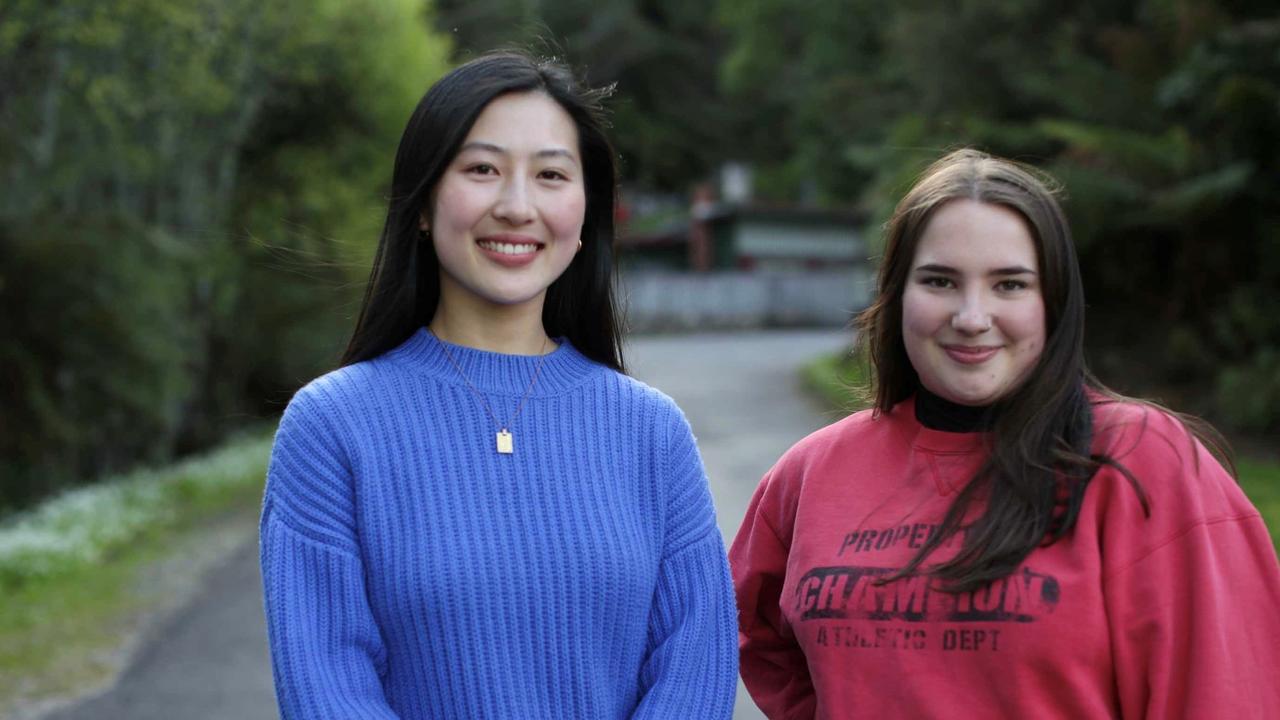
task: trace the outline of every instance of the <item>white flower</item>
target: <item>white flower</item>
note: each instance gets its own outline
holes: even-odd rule
[[[0,583],[54,574],[101,560],[109,550],[123,545],[147,529],[171,523],[179,516],[184,500],[225,496],[229,491],[253,487],[263,480],[271,440],[268,436],[235,441],[211,453],[159,469],[145,469],[64,493],[30,510],[7,519],[0,527]]]

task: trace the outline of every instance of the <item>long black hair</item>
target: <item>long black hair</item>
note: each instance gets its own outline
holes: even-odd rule
[[[1147,508],[1147,498],[1136,478],[1113,458],[1092,452],[1092,404],[1130,400],[1107,388],[1089,373],[1084,356],[1085,301],[1078,261],[1067,221],[1056,196],[1059,187],[1048,175],[1028,166],[968,149],[960,149],[932,163],[898,205],[886,227],[884,257],[879,271],[876,300],[857,319],[873,370],[875,412],[882,414],[917,391],[921,382],[906,352],[902,334],[904,290],[919,241],[936,210],[950,201],[964,199],[1002,206],[1016,212],[1025,222],[1034,243],[1045,310],[1046,344],[1025,381],[991,405],[990,455],[953,502],[938,529],[906,566],[884,579],[889,580],[916,572],[935,549],[959,532],[964,538],[957,556],[931,567],[928,573],[943,580],[947,591],[970,591],[1013,572],[1035,548],[1065,536],[1075,524],[1089,481],[1104,464],[1121,471]],[[1230,455],[1221,436],[1204,422],[1178,413],[1171,413],[1231,469]],[[969,509],[979,498],[985,500],[985,510],[969,524],[963,524]]]
[[[495,98],[511,93],[542,92],[560,105],[575,122],[584,172],[586,204],[581,237],[582,247],[563,274],[547,290],[542,316],[544,330],[553,337],[566,337],[582,354],[619,371],[624,371],[618,310],[614,294],[614,212],[617,184],[614,151],[605,134],[602,101],[613,89],[590,90],[583,87],[566,67],[549,60],[537,60],[521,52],[505,51],[481,56],[449,72],[429,89],[411,116],[401,138],[395,160],[388,212],[355,329],[341,360],[343,366],[375,357],[397,346],[433,318],[440,298],[439,265],[432,243],[420,239],[419,218],[431,194],[482,110]]]

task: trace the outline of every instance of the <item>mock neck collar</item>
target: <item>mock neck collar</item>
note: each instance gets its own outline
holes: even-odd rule
[[[974,406],[964,405],[950,401],[931,392],[921,385],[916,392],[914,410],[916,419],[926,428],[943,432],[968,433],[985,431],[991,429],[994,419],[990,405]]]
[[[549,354],[529,356],[505,354],[449,343],[436,337],[424,327],[420,327],[403,343],[383,355],[388,361],[412,367],[416,371],[450,384],[471,385],[478,391],[499,394],[523,395],[536,375],[536,381],[529,396],[545,396],[558,394],[581,383],[587,376],[603,367],[583,355],[564,338],[553,338],[558,344]]]
[[[913,394],[892,407],[885,415],[903,434],[904,441],[915,448],[933,453],[954,454],[968,454],[981,451],[990,439],[989,434],[977,431],[971,432],[952,432],[930,428],[923,424],[917,417],[916,405],[919,398],[919,394]]]

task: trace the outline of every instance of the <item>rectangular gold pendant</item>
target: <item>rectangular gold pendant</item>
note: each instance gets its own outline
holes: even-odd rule
[[[513,437],[511,433],[505,429],[501,429],[496,436],[496,442],[497,452],[501,454],[513,454]]]

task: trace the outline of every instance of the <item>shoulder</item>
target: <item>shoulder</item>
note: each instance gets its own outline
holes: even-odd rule
[[[1101,400],[1094,403],[1094,453],[1105,457],[1107,463],[1096,478],[1113,504],[1135,520],[1140,516],[1148,521],[1147,528],[1156,535],[1175,534],[1195,525],[1253,517],[1258,514],[1233,477],[1178,418],[1158,407],[1134,401]]]
[[[1092,408],[1094,432],[1093,451],[1121,463],[1128,461],[1138,463],[1140,469],[1182,468],[1187,465],[1197,465],[1202,458],[1208,458],[1213,466],[1218,464],[1195,436],[1182,422],[1168,412],[1156,406],[1140,402],[1125,400],[1095,399]]]
[[[854,463],[863,463],[879,448],[884,448],[893,423],[890,415],[875,413],[871,410],[862,410],[811,433],[789,448],[765,474],[758,489],[761,495],[782,506],[794,508],[801,495],[808,494],[807,486],[821,486],[824,478],[842,474]]]
[[[284,410],[275,438],[275,451],[277,455],[291,452],[316,453],[321,451],[348,463],[358,434],[353,429],[369,426],[369,420],[395,404],[386,401],[389,395],[404,395],[397,388],[399,375],[394,366],[376,359],[339,368],[311,380],[294,394]]]
[[[1169,414],[1156,406],[1137,401],[1094,396],[1090,399],[1095,437],[1094,442],[1095,448],[1106,448],[1113,449],[1125,443],[1133,444],[1142,440],[1149,429],[1166,438],[1174,428],[1181,429],[1181,424]]]
[[[637,379],[600,365],[598,380],[605,385],[602,400],[615,408],[634,417],[642,418],[644,423],[659,430],[659,437],[671,432],[686,433],[689,425],[684,413],[675,400],[665,393]]]
[[[285,410],[285,417],[295,416],[316,420],[343,423],[346,418],[377,408],[385,409],[387,397],[403,397],[406,384],[414,377],[401,365],[382,357],[347,365],[328,372],[310,381],[295,393]]]
[[[848,449],[855,448],[864,453],[870,442],[884,438],[886,433],[891,432],[893,423],[890,415],[876,413],[868,408],[855,413],[811,433],[796,443],[780,457],[774,469],[789,472],[801,471],[834,455],[843,455]]]
[[[383,393],[409,378],[409,374],[403,366],[382,356],[377,358],[356,363],[332,370],[310,381],[297,391],[291,403],[303,405],[354,402],[360,398]]]
[[[655,407],[661,407],[676,408],[676,403],[670,396],[654,387],[636,378],[606,367],[602,365],[597,365],[601,380],[616,387],[619,392],[633,401],[651,405]]]

